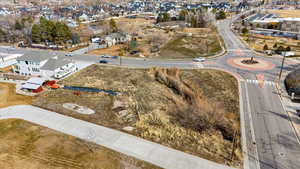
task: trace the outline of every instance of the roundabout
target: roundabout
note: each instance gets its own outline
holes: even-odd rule
[[[232,66],[238,68],[246,70],[257,71],[261,71],[270,70],[274,68],[276,66],[273,63],[260,59],[255,58],[255,59],[248,57],[234,57],[236,58],[231,58],[227,60],[227,63]]]

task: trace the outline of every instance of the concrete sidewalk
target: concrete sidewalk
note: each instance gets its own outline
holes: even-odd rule
[[[179,151],[133,136],[119,131],[97,125],[53,112],[32,106],[27,106],[23,105],[21,106],[16,106],[0,109],[0,120],[3,119],[16,118],[25,120],[34,123],[80,138],[84,140],[93,142],[111,149],[153,164],[163,168],[174,169],[233,169],[230,167],[226,166]]]

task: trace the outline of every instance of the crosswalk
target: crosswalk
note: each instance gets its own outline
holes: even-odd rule
[[[194,63],[192,64],[194,68],[201,68],[199,69],[204,68],[204,65],[201,63],[195,62],[197,63]]]
[[[264,81],[255,80],[247,79],[246,82],[250,84],[259,84],[257,85],[261,84],[270,86],[274,86],[275,88],[276,84],[276,83],[272,81],[266,81],[262,80]]]

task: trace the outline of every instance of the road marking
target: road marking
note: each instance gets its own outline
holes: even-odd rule
[[[246,90],[245,88],[246,92],[246,97],[248,109],[249,120],[250,122],[251,134],[253,143],[255,143],[254,148],[255,146],[255,153],[257,169],[260,169],[260,167],[258,153],[256,141],[254,130],[252,117],[252,113],[250,105],[248,90],[247,83],[245,85]]]
[[[193,63],[193,65],[197,68],[204,68],[204,65],[201,63]]]
[[[245,120],[245,115],[243,101],[242,88],[242,84],[243,82],[245,86],[244,80],[240,80],[239,83],[239,93],[240,113],[241,132],[242,138],[242,149],[244,153],[243,154],[245,159],[244,160],[244,169],[250,169],[248,151],[247,141],[246,137]]]
[[[246,82],[251,84],[255,84],[264,83],[262,84],[270,86],[274,86],[277,84],[275,82],[271,81],[262,81],[250,79],[247,79]]]

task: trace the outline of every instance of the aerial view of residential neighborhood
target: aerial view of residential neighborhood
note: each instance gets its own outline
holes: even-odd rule
[[[300,0],[0,0],[0,169],[195,169],[300,169]]]

